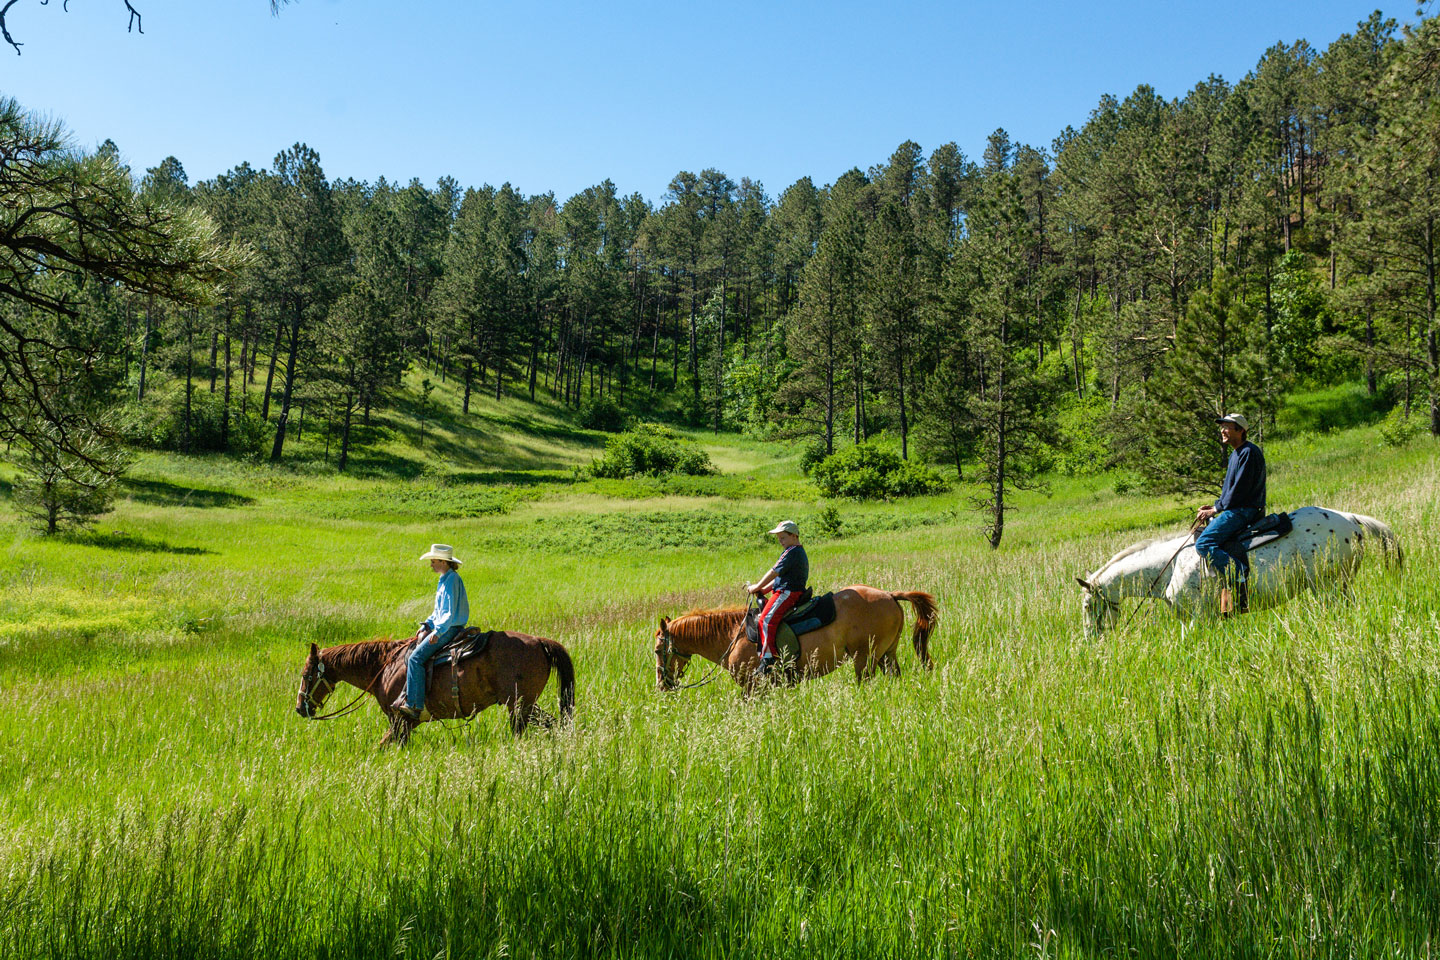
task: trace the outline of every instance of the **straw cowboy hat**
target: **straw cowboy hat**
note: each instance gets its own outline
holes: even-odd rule
[[[419,558],[422,562],[437,559],[452,562],[458,565],[464,562],[454,556],[453,549],[450,545],[442,544],[432,544],[429,551]]]

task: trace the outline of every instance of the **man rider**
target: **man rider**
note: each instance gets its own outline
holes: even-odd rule
[[[782,551],[781,556],[759,582],[747,586],[747,591],[754,595],[764,595],[772,586],[774,591],[766,603],[759,619],[761,662],[756,671],[756,677],[763,677],[771,670],[777,658],[775,639],[784,617],[797,605],[806,590],[808,578],[808,558],[799,541],[798,526],[792,520],[784,520],[768,533],[776,536]]]
[[[1243,568],[1221,547],[1265,514],[1266,498],[1266,465],[1262,449],[1247,439],[1249,427],[1246,417],[1237,413],[1216,418],[1223,443],[1231,448],[1220,497],[1211,505],[1202,506],[1197,513],[1197,520],[1209,520],[1208,524],[1196,539],[1195,549],[1223,580],[1220,601],[1222,614],[1236,611],[1230,592],[1230,565],[1235,562],[1236,570],[1233,578],[1238,590],[1238,612],[1244,612],[1248,602],[1248,593]]]

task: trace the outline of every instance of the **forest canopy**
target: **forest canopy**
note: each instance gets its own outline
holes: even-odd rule
[[[1440,29],[1432,18],[1404,31],[1375,13],[1321,52],[1302,40],[1274,46],[1236,83],[1211,75],[1174,100],[1142,85],[1124,97],[1107,96],[1047,145],[1018,144],[998,129],[976,159],[949,142],[927,150],[908,140],[882,161],[820,186],[806,176],[772,196],[760,182],[710,169],[678,172],[656,203],[602,181],[570,198],[520,194],[508,185],[332,180],[305,143],[280,151],[268,170],[244,164],[193,185],[174,156],[136,178],[121,167],[113,144],[84,157],[9,104],[1,131],[8,238],[0,268],[6,378],[0,386],[0,418],[15,437],[22,422],[64,432],[128,408],[133,423],[184,396],[178,429],[146,432],[147,442],[186,450],[259,448],[280,462],[297,409],[325,425],[344,470],[360,424],[394,401],[407,368],[459,383],[463,415],[508,393],[552,397],[575,410],[600,398],[708,427],[807,440],[826,453],[879,438],[980,488],[992,544],[1001,542],[1008,491],[1040,483],[1049,470],[1083,472],[1123,465],[1149,487],[1189,493],[1215,486],[1222,464],[1212,418],[1240,407],[1264,437],[1289,390],[1350,381],[1440,436],[1440,352],[1437,348],[1435,225],[1440,206]],[[84,369],[87,402],[74,412],[50,404],[39,350],[53,369]],[[86,188],[72,212],[29,216],[55,188],[36,156]]]

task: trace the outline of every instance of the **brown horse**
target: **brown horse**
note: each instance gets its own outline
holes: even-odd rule
[[[853,659],[857,682],[863,681],[879,670],[898,677],[900,668],[896,652],[905,617],[898,600],[912,603],[916,618],[912,639],[916,653],[926,670],[932,667],[927,644],[936,619],[934,596],[923,592],[887,592],[859,584],[835,592],[836,620],[825,627],[799,636],[801,652],[797,668],[801,676],[824,676],[847,659]],[[754,671],[759,662],[758,649],[745,638],[745,607],[693,611],[671,620],[661,617],[655,639],[657,686],[663,691],[676,689],[693,654],[722,665],[748,693],[756,686]]]
[[[417,721],[391,710],[391,704],[402,691],[406,680],[406,659],[412,640],[370,640],[320,649],[312,642],[302,673],[295,712],[308,719],[316,719],[327,698],[341,681],[374,696],[391,726],[379,745],[404,745],[417,723],[438,719],[468,719],[492,704],[505,703],[513,732],[520,735],[531,721],[546,723],[550,718],[535,706],[553,668],[560,675],[560,716],[570,718],[574,709],[574,670],[568,651],[557,641],[508,631],[494,631],[482,652],[458,665],[459,677],[453,677],[453,663],[434,668],[425,711]],[[452,695],[452,687],[458,687],[459,697]]]

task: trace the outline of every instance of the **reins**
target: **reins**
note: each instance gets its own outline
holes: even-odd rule
[[[371,689],[385,671],[383,666],[376,673],[370,682],[355,698],[343,707],[329,714],[312,716],[306,719],[317,720],[328,720],[344,716],[358,709],[362,698],[371,692]],[[318,660],[316,683],[323,681],[330,685],[333,692],[337,684],[325,678],[325,666],[323,660]],[[313,693],[314,683],[310,690],[305,693],[305,701],[314,705]]]
[[[1181,544],[1151,581],[1141,599],[1142,601],[1156,599],[1153,595],[1153,591],[1159,580],[1179,555],[1206,524],[1198,518],[1192,524],[1186,537]],[[1134,618],[1144,603],[1135,606],[1118,629],[1117,633],[1124,630]]]
[[[704,678],[698,681],[682,684],[674,681],[668,662],[662,667],[665,678],[673,683],[668,689],[673,691],[697,688],[708,684],[717,679],[719,671],[724,665],[743,632],[744,622],[742,617],[741,623],[737,625],[735,633],[719,660],[714,663]],[[674,652],[673,640],[667,626],[662,636],[665,644],[665,652],[668,660],[679,655]]]

